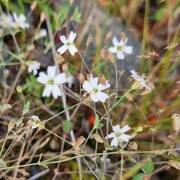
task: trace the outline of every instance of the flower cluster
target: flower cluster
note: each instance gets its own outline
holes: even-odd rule
[[[23,28],[21,29],[29,28],[29,24],[26,21],[26,17],[22,14],[19,15],[19,16],[15,13],[13,13],[13,18],[9,13],[8,15],[4,14],[3,13],[0,17],[0,26],[4,28],[15,28],[13,29]],[[13,19],[14,17],[14,21]]]
[[[125,56],[125,54],[131,54],[132,52],[133,47],[131,46],[126,46],[126,44],[128,40],[128,38],[122,39],[119,41],[118,40],[115,36],[112,41],[114,46],[109,48],[109,51],[112,53],[117,53],[117,57],[118,59],[122,59],[123,60]]]
[[[96,78],[93,78],[92,76],[88,79],[90,80],[85,80],[83,84],[84,91],[85,89],[89,95],[91,100],[95,102],[98,102],[99,101],[104,103],[107,98],[109,97],[106,93],[102,92],[101,91],[106,89],[110,87],[110,85],[106,79],[106,81],[105,85],[104,85],[100,83],[98,85],[98,80],[97,76]]]
[[[111,145],[116,147],[120,144],[118,143],[123,143],[123,141],[128,142],[129,142],[129,141],[131,137],[130,135],[124,134],[131,129],[128,125],[126,125],[122,128],[120,128],[120,125],[115,125],[117,126],[113,126],[113,131],[115,131],[111,133],[106,136],[105,139],[113,138],[111,142]]]
[[[138,73],[134,71],[136,70],[132,70],[130,71],[132,75],[131,75],[133,79],[137,82],[139,82],[141,86],[141,89],[145,88],[145,89],[150,90],[153,88],[150,87],[146,84],[147,80],[145,80],[145,75],[144,74],[140,76],[141,75],[136,74]]]

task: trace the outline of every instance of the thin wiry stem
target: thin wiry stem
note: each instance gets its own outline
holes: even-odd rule
[[[62,96],[62,101],[65,112],[65,114],[67,121],[71,121],[68,109],[66,100],[66,96],[64,90],[63,86],[62,88],[61,86]],[[53,32],[52,32],[50,20],[48,14],[46,14],[46,22],[47,26],[50,39],[51,43],[52,41],[54,45],[54,41]],[[82,171],[81,162],[77,151],[76,157],[78,165],[79,173],[79,179],[82,180]],[[57,72],[59,75],[60,71],[59,67],[58,62],[54,56],[53,57],[55,66],[56,66]],[[71,129],[70,134],[71,140],[74,141],[76,140],[75,137],[73,129],[72,131]],[[53,55],[55,55],[56,51],[55,46],[52,46],[52,49],[51,47]]]

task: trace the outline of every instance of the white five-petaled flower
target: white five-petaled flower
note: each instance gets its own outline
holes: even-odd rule
[[[27,61],[26,63],[28,67],[28,71],[29,73],[33,72],[34,76],[37,75],[37,71],[40,67],[40,63],[36,61]]]
[[[40,72],[39,74],[39,78],[38,76],[37,81],[45,85],[45,88],[42,95],[44,97],[49,97],[52,92],[53,97],[54,97],[56,100],[58,96],[61,96],[61,90],[59,86],[64,83],[66,82],[66,75],[65,73],[61,73],[57,75],[56,74],[56,67],[54,66],[48,66],[47,71],[47,76],[44,72]]]
[[[113,45],[115,46],[109,48],[109,51],[112,53],[117,53],[118,60],[119,59],[124,59],[126,53],[127,54],[131,54],[132,52],[133,47],[131,46],[126,46],[126,44],[128,40],[128,38],[125,38],[125,40],[121,39],[119,42],[118,40],[115,36],[112,41],[113,41]]]
[[[75,53],[78,52],[77,48],[76,48],[74,43],[73,42],[76,36],[76,33],[72,32],[74,31],[71,31],[68,39],[63,35],[64,36],[60,36],[60,40],[62,41],[64,45],[60,47],[57,51],[58,52],[61,54],[62,54],[68,49],[73,57]]]
[[[0,16],[0,26],[2,26],[4,28],[12,28],[14,24],[14,22],[12,17],[9,13],[9,15],[3,14]]]
[[[22,14],[21,13],[18,18],[18,15],[15,13],[13,13],[14,21],[15,19],[14,28],[16,29],[20,27],[23,29],[28,28],[29,28],[29,24],[26,22],[24,21],[26,21],[26,17]]]
[[[153,89],[146,84],[145,75],[144,74],[140,76],[141,75],[136,74],[138,73],[134,71],[136,70],[130,70],[131,74],[132,73],[131,77],[132,75],[133,79],[141,84],[141,88],[143,89],[144,88],[149,90]]]
[[[102,92],[101,91],[106,89],[110,87],[110,85],[106,80],[106,85],[100,84],[98,84],[98,78],[96,77],[97,78],[90,77],[88,81],[86,80],[84,81],[83,86],[83,87],[88,93],[89,94],[92,101],[96,102],[100,101],[104,103],[109,96],[106,93]]]
[[[131,136],[126,134],[125,133],[131,129],[129,126],[130,125],[126,125],[122,128],[120,128],[120,125],[115,125],[117,126],[113,126],[113,131],[115,131],[111,133],[106,136],[105,139],[113,138],[111,142],[111,145],[116,147],[120,144],[118,143],[122,143],[123,141],[127,142],[129,141]]]

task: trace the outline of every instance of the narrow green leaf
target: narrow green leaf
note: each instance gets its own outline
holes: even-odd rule
[[[96,113],[95,118],[94,125],[93,129],[97,129],[99,126],[99,117]]]
[[[68,134],[72,128],[73,127],[73,123],[70,121],[63,121],[62,124],[63,124],[63,128],[66,134],[67,133]]]
[[[48,169],[48,166],[46,164],[42,163],[39,164],[41,165],[45,168]]]
[[[149,159],[144,165],[143,167],[142,167],[144,171],[148,174],[152,173],[154,170],[154,165],[151,159]]]
[[[19,56],[9,51],[7,52],[13,57],[18,60],[22,63],[23,63],[23,59]]]
[[[138,162],[136,160],[129,156],[128,158],[130,162],[131,160],[131,162],[136,164]]]
[[[26,102],[26,103],[23,110],[23,115],[25,115],[28,111],[29,113],[30,105],[30,101]]]
[[[134,176],[132,180],[143,180],[143,178],[145,174],[144,173],[140,173],[138,174],[135,176]]]
[[[7,167],[7,165],[4,160],[3,161],[0,157],[0,168]]]

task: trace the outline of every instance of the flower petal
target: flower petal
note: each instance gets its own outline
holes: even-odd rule
[[[71,41],[71,44],[74,40],[76,36],[76,33],[72,32],[74,31],[71,31],[68,39],[70,43]]]
[[[67,42],[67,40],[65,36],[64,35],[60,36],[61,43],[62,41],[65,45]]]
[[[117,54],[118,59],[124,59],[124,53],[123,55],[122,51],[118,51]]]
[[[111,53],[117,53],[117,48],[115,47],[110,47],[109,50]]]
[[[61,55],[62,54],[69,48],[65,45],[61,46],[59,49],[58,47],[57,53],[58,51]]]
[[[115,137],[115,133],[113,132],[109,134],[105,137],[105,139],[114,138]]]
[[[130,54],[134,51],[132,51],[133,47],[131,46],[125,46],[124,48],[124,52],[128,54]]]
[[[122,134],[118,137],[121,139],[126,142],[128,142],[130,140],[131,136],[130,135]]]
[[[117,38],[115,36],[112,41],[114,46],[116,47],[119,46],[119,42]]]
[[[90,97],[93,102],[98,102],[99,100],[100,99],[96,96],[97,95],[93,93],[89,95],[91,96]]]
[[[61,73],[57,75],[54,79],[54,83],[59,85],[65,83],[66,81],[66,73]]]
[[[99,91],[99,92],[96,93],[96,97],[102,102],[104,103],[109,96],[105,93]]]
[[[97,76],[96,78],[90,78],[89,82],[93,88],[94,87],[97,88],[98,80]]]
[[[70,45],[69,48],[68,48],[72,56],[74,56],[74,54],[78,51],[76,47],[74,45]]]
[[[130,125],[126,125],[121,129],[121,133],[124,133],[130,130],[132,128],[128,126]]]
[[[42,97],[49,97],[51,93],[52,89],[52,85],[46,85],[42,95]]]
[[[40,72],[39,74],[39,78],[38,76],[37,81],[43,84],[47,84],[48,81],[48,77],[47,76],[44,72]]]
[[[118,133],[121,129],[120,130],[120,125],[115,125],[117,126],[113,126],[113,129],[114,133]]]
[[[47,71],[47,73],[48,77],[52,77],[50,78],[55,77],[56,71],[56,66],[48,66]]]
[[[102,84],[98,84],[97,87],[98,90],[101,91],[107,89],[107,87]]]
[[[56,85],[54,85],[52,89],[52,94],[55,99],[59,98],[57,97],[60,96],[61,96],[61,92],[60,88]]]
[[[93,89],[93,88],[88,81],[84,81],[83,86],[82,84],[84,91],[85,89],[88,93],[92,91]]]
[[[114,137],[112,141],[111,140],[111,145],[117,147],[119,143],[118,139],[116,138],[118,137]]]

